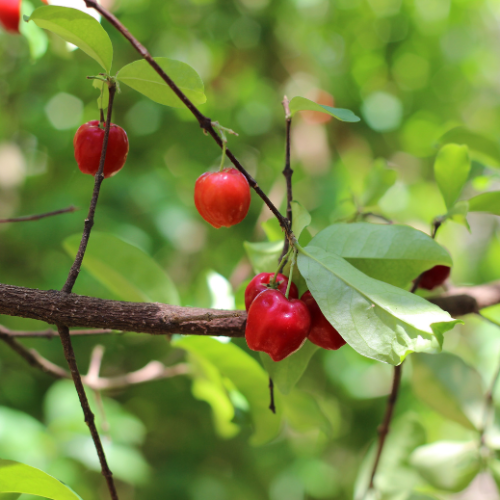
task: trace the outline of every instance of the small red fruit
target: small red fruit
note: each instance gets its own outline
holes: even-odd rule
[[[268,286],[275,273],[260,273],[253,278],[247,286],[245,292],[245,304],[247,312],[255,298],[262,292],[266,290],[273,289]],[[283,275],[284,274],[279,273],[276,278],[277,289],[285,295],[288,284],[288,278]],[[289,292],[289,299],[298,299],[298,290],[295,284],[292,282]]]
[[[104,130],[99,127],[99,121],[95,120],[84,124],[79,127],[74,137],[73,141],[76,161],[81,172],[85,174],[95,175],[98,170],[104,137]],[[127,135],[123,128],[111,123],[106,156],[103,172],[105,179],[114,175],[124,166],[128,154],[129,146]]]
[[[269,289],[259,294],[251,304],[248,314],[245,335],[248,346],[251,350],[266,352],[275,361],[280,361],[300,348],[308,335],[311,323],[310,313],[306,305],[298,299],[289,300],[278,290]]]
[[[19,28],[20,18],[20,14],[21,0],[0,0],[0,23],[6,31],[13,33],[20,34]]]
[[[197,180],[195,184],[194,195],[194,199],[196,207],[202,218],[216,228],[225,227],[230,227],[242,221],[245,217],[249,209],[251,197],[249,184],[244,175],[234,168],[226,168],[217,172],[207,172],[201,175]]]
[[[450,273],[450,267],[441,265],[437,265],[422,274],[419,282],[418,283],[418,287],[423,289],[432,290],[437,287],[443,284],[445,280],[449,277]]]
[[[306,291],[301,298],[308,308],[311,316],[311,328],[309,332],[308,339],[313,343],[325,349],[336,350],[346,344],[346,342],[332,325],[328,322],[310,291]]]

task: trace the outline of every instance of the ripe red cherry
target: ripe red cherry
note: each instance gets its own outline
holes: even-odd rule
[[[310,291],[306,291],[301,298],[308,308],[311,316],[311,328],[309,332],[308,339],[313,343],[325,349],[336,350],[346,344],[346,342],[332,325],[328,322]]]
[[[244,219],[248,211],[251,199],[250,188],[247,179],[237,170],[233,168],[226,168],[217,172],[207,172],[201,175],[197,180],[195,184],[194,195],[194,199],[196,207],[202,218],[216,228],[225,227],[229,227],[239,223]]]
[[[271,288],[268,286],[275,273],[260,273],[253,278],[247,286],[245,292],[245,303],[247,312],[255,298],[262,292]],[[288,279],[283,274],[279,273],[276,278],[277,289],[285,295],[288,284]],[[298,299],[298,291],[296,285],[292,282],[289,292],[289,299]]]
[[[19,28],[20,16],[20,12],[21,0],[0,0],[0,23],[6,31],[13,33],[20,34]]]
[[[297,299],[288,300],[280,291],[269,289],[259,294],[251,304],[248,314],[245,335],[248,346],[251,350],[266,352],[275,361],[281,361],[301,347],[307,337],[311,323],[310,313],[306,305],[301,301]]]
[[[450,273],[450,267],[441,265],[437,265],[422,274],[419,282],[418,287],[423,289],[432,290],[437,287],[443,284],[445,280],[449,277]]]
[[[73,141],[76,161],[81,172],[85,174],[95,175],[98,170],[104,137],[104,130],[99,127],[99,121],[95,120],[84,124],[79,127],[74,137]],[[111,124],[103,173],[105,178],[115,175],[124,165],[128,154],[129,146],[127,135],[123,129],[115,124]]]

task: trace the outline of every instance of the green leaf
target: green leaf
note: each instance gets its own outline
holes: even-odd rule
[[[265,368],[272,379],[274,383],[283,394],[289,394],[291,390],[301,378],[307,367],[312,357],[319,347],[312,343],[306,340],[305,344],[298,350],[280,362],[275,362],[265,353],[260,353],[261,359]]]
[[[448,209],[452,208],[458,199],[468,178],[471,166],[467,145],[447,144],[441,148],[436,158],[434,165],[434,172],[436,180],[446,205]]]
[[[94,79],[92,82],[93,87],[99,90],[100,94],[97,100],[97,105],[98,109],[103,109],[103,110],[107,109],[109,102],[109,89],[106,83],[99,79]]]
[[[123,67],[117,74],[117,79],[156,102],[171,107],[181,108],[185,106],[177,96],[165,82],[145,60],[138,60]],[[153,58],[164,71],[176,84],[189,99],[195,104],[202,104],[206,102],[206,97],[204,93],[204,86],[200,77],[194,69],[186,63],[161,57]]]
[[[275,217],[272,217],[262,222],[261,225],[267,237],[270,242],[280,241],[283,242],[284,240],[284,232],[281,227],[278,221]]]
[[[361,119],[348,109],[334,108],[324,105],[318,104],[304,97],[296,96],[290,102],[290,110],[293,116],[295,112],[303,110],[319,111],[330,115],[341,121],[348,122],[359,122]]]
[[[6,493],[4,494],[0,493],[0,500],[18,500],[21,494],[13,493]]]
[[[444,219],[448,219],[465,226],[470,233],[470,227],[466,217],[469,211],[469,201],[459,201],[445,214]]]
[[[311,244],[299,254],[298,265],[312,294],[328,320],[357,352],[367,357],[395,365],[400,364],[410,352],[419,352],[439,349],[445,332],[451,329],[458,321],[451,318],[449,314],[422,298],[383,282],[369,277],[338,256]]]
[[[365,179],[365,183],[364,192],[361,199],[361,203],[364,207],[376,205],[378,202],[391,186],[396,182],[397,176],[397,171],[390,169],[388,169],[385,160],[379,159],[374,162],[375,163]]]
[[[497,142],[489,138],[471,131],[463,127],[457,127],[448,131],[441,137],[439,142],[443,145],[451,143],[467,145],[473,157],[482,162],[489,164],[493,163],[494,166],[500,166],[500,148]]]
[[[254,272],[257,274],[264,272],[275,272],[278,266],[279,262],[278,263],[283,247],[283,240],[273,242],[251,243],[245,241],[243,244],[252,266]]]
[[[312,240],[309,245],[319,247],[330,253],[337,254],[361,271],[371,277],[399,287],[404,287],[424,271],[438,265],[452,266],[452,261],[447,251],[426,234],[408,226],[362,223],[354,223],[350,224],[338,223],[330,226],[318,233]]]
[[[394,493],[399,498],[404,499],[411,498],[411,490],[422,482],[417,473],[408,466],[408,458],[415,448],[425,444],[426,440],[425,430],[419,421],[418,416],[412,413],[406,413],[392,423],[390,432],[387,437],[375,479],[376,490],[382,494],[382,498],[393,498]],[[368,488],[377,447],[376,439],[363,460],[356,479],[354,496],[355,500],[366,500],[364,495]]]
[[[33,23],[21,22],[19,28],[22,35],[27,39],[30,51],[31,58],[34,60],[38,59],[45,54],[48,46],[48,38],[45,32]],[[34,6],[27,0],[23,0],[21,4],[21,16],[24,20],[24,16],[29,17],[34,10]]]
[[[495,482],[498,489],[500,489],[500,462],[497,458],[493,460],[489,460],[488,464],[488,468]]]
[[[483,193],[474,197],[469,200],[469,211],[474,212],[485,212],[490,213],[496,215],[500,215],[500,191],[493,191],[489,192]]]
[[[227,377],[235,386],[240,393],[245,397],[249,404],[254,426],[254,433],[249,440],[251,444],[257,446],[267,443],[276,437],[280,431],[282,407],[280,393],[275,393],[277,413],[273,414],[268,408],[269,404],[268,376],[257,361],[233,343],[224,344],[212,338],[189,336],[173,342],[174,346],[204,358],[217,367],[223,377]]]
[[[113,56],[113,49],[110,38],[98,21],[88,14],[76,9],[56,6],[43,6],[36,9],[28,20],[33,21],[39,27],[50,31],[58,35],[66,41],[75,45],[99,63],[107,73],[110,73]]]
[[[300,203],[296,201],[291,201],[292,213],[292,229],[295,236],[298,240],[302,232],[311,222],[311,217],[309,213]]]
[[[180,304],[179,296],[175,285],[166,273],[152,258],[139,248],[126,242],[115,236],[106,233],[92,232],[82,265],[89,273],[122,300],[140,302],[158,302],[176,305]],[[77,234],[66,239],[63,243],[64,248],[71,257],[75,256],[80,243],[81,235]]]
[[[43,497],[54,500],[83,500],[73,490],[55,478],[36,468],[13,461],[0,459],[0,493],[24,493]]]
[[[477,429],[481,424],[484,402],[482,379],[477,371],[472,367],[468,365],[459,357],[448,353],[442,353],[438,355],[416,354],[411,357],[413,370],[412,375],[412,384],[415,395],[432,408],[443,416],[460,424],[469,429]]]
[[[446,491],[457,492],[462,490],[469,485],[476,475],[480,472],[481,466],[481,462],[477,442],[462,442],[440,441],[434,443],[422,446],[416,449],[410,457],[410,464],[418,470],[422,477],[434,487]]]

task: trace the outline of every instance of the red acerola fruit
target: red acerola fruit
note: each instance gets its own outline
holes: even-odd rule
[[[281,361],[301,347],[307,337],[311,324],[311,318],[307,306],[301,301],[297,299],[288,300],[279,290],[268,289],[259,294],[251,304],[248,314],[245,335],[248,346],[251,350],[266,352],[275,361]]]
[[[234,168],[226,168],[217,172],[207,172],[201,175],[195,183],[194,196],[195,205],[202,218],[216,228],[225,227],[230,227],[242,221],[245,217],[249,209],[251,197],[250,188],[247,180],[244,175]]]
[[[245,292],[245,303],[247,312],[255,298],[262,292],[266,290],[271,289],[269,284],[275,273],[260,273],[253,278],[247,286]],[[285,295],[288,284],[288,278],[279,272],[276,278],[277,289]],[[289,292],[289,299],[298,299],[298,290],[295,284],[292,282]]]
[[[20,34],[19,28],[20,18],[20,14],[21,0],[0,0],[0,23],[5,30],[12,33]]]
[[[80,171],[85,174],[95,175],[98,171],[104,136],[104,129],[100,128],[98,119],[84,124],[79,127],[73,139],[75,157]],[[114,175],[124,166],[128,154],[129,146],[127,135],[124,129],[111,123],[105,162],[103,172],[105,179]]]
[[[428,290],[432,290],[437,287],[443,284],[450,274],[450,267],[441,265],[437,265],[422,274],[420,279],[418,283],[418,287]]]
[[[311,316],[311,328],[309,332],[308,339],[313,343],[325,349],[336,350],[346,344],[346,342],[332,325],[328,322],[310,291],[306,291],[301,298],[308,308]]]

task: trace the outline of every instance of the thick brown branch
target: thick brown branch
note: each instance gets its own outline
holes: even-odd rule
[[[173,306],[156,303],[137,303],[106,300],[55,291],[45,291],[0,284],[0,314],[36,319],[52,324],[60,323],[72,327],[98,328],[141,333],[159,334],[182,333],[215,336],[242,337],[247,314],[243,311],[227,311]]]
[[[18,222],[35,221],[44,218],[61,214],[74,212],[80,209],[72,206],[66,208],[58,210],[40,214],[25,216],[18,217],[14,218],[0,219],[0,223],[11,223]]]

